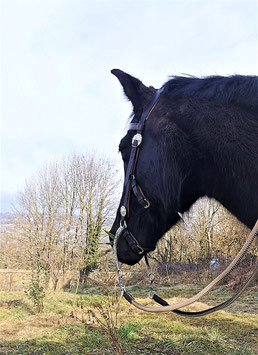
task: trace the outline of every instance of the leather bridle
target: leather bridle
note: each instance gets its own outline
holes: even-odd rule
[[[233,270],[246,253],[251,244],[258,235],[258,220],[247,238],[245,243],[237,255],[224,271],[211,282],[202,290],[195,295],[186,300],[170,305],[155,293],[152,286],[153,276],[152,270],[149,274],[149,282],[151,290],[149,296],[154,301],[163,307],[149,307],[141,304],[134,299],[126,290],[121,269],[120,270],[117,252],[117,245],[119,239],[122,235],[133,252],[139,255],[144,254],[147,266],[150,268],[147,257],[147,254],[150,250],[141,246],[137,240],[127,228],[126,222],[129,217],[130,207],[130,197],[132,191],[140,205],[144,208],[149,208],[151,204],[144,194],[135,177],[135,171],[139,154],[139,147],[142,142],[143,137],[142,135],[146,122],[154,109],[164,88],[157,90],[151,102],[141,116],[138,122],[131,122],[128,129],[136,132],[132,139],[132,145],[128,164],[125,175],[124,188],[124,192],[120,209],[120,227],[117,229],[113,245],[115,262],[117,271],[117,280],[123,296],[125,299],[139,309],[148,312],[164,312],[171,311],[177,314],[185,316],[196,317],[202,316],[223,309],[234,302],[244,291],[255,278],[258,271],[258,264],[256,263],[254,270],[244,283],[235,294],[226,301],[214,307],[209,308],[205,310],[196,312],[182,311],[178,309],[191,304],[197,301],[213,287]]]
[[[136,131],[136,132],[132,139],[132,143],[130,155],[125,175],[124,188],[124,193],[120,210],[121,219],[120,220],[120,226],[125,227],[123,231],[123,235],[128,245],[134,253],[140,255],[149,252],[150,250],[141,246],[137,240],[133,235],[127,228],[126,221],[129,217],[130,207],[130,197],[132,192],[141,206],[146,209],[150,207],[151,204],[144,194],[141,188],[137,182],[135,175],[135,171],[139,154],[139,147],[142,142],[143,137],[142,135],[146,122],[150,116],[155,107],[160,96],[163,91],[163,87],[162,89],[157,90],[152,100],[145,110],[141,115],[139,122],[131,122],[128,128],[128,131]]]

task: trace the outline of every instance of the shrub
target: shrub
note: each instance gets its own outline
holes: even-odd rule
[[[36,308],[37,312],[42,312],[44,308],[44,304],[43,301],[45,297],[45,291],[43,286],[42,285],[42,279],[41,274],[39,269],[36,273],[34,271],[32,274],[31,280],[30,280],[28,285],[26,286],[24,291],[27,296],[31,299],[33,303]]]

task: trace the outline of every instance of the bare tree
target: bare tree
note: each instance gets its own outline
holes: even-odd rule
[[[98,158],[93,155],[74,155],[59,162],[48,163],[42,170],[26,183],[24,190],[19,194],[17,208],[19,217],[18,225],[24,236],[24,242],[27,246],[29,260],[33,268],[40,268],[45,270],[46,282],[48,283],[50,275],[55,289],[61,275],[68,270],[80,270],[80,282],[84,282],[87,275],[97,264],[99,241],[103,225],[108,222],[114,212],[115,200],[114,194],[117,184],[115,180],[115,171],[111,161],[104,158]]]
[[[159,242],[156,250],[152,256],[158,263],[192,262],[197,263],[208,261],[215,257],[219,256],[228,259],[235,256],[243,244],[248,233],[248,228],[243,225],[233,216],[218,202],[212,199],[202,198],[196,202],[189,212],[184,214],[183,221],[179,223],[170,230],[166,234]],[[250,249],[248,253],[255,254],[255,244]]]

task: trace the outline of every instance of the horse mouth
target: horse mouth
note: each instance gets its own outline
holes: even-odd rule
[[[118,240],[117,249],[117,255],[119,262],[129,265],[134,265],[138,263],[142,258],[144,255],[144,253],[140,254],[135,254],[137,253],[133,252],[123,236],[123,233]]]
[[[125,238],[124,233],[126,231],[122,231],[122,233],[119,238],[117,245],[117,249],[116,251],[119,263],[120,262],[131,266],[136,264],[141,260],[144,255],[144,253],[140,254],[135,253],[130,247],[127,242]],[[110,230],[109,232],[109,238],[111,246],[113,247],[114,242],[114,238],[110,238],[111,235],[115,236],[117,231],[119,227],[119,220],[117,217],[113,225]]]

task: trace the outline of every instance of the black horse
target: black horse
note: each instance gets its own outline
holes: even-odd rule
[[[130,215],[126,222],[129,231],[144,249],[150,251],[155,249],[158,240],[180,219],[180,215],[189,209],[198,198],[205,196],[216,199],[249,228],[253,228],[258,216],[258,77],[234,75],[229,77],[215,76],[202,78],[190,77],[174,77],[164,84],[160,97],[145,126],[135,173],[136,178],[144,194],[152,204],[146,209],[141,206],[132,193],[130,201]],[[132,104],[134,116],[132,122],[137,122],[157,91],[152,87],[147,87],[139,80],[115,68],[112,73],[118,78],[123,87],[125,94]],[[144,254],[134,253],[123,234],[118,241],[118,257],[121,262],[132,265],[138,262]],[[126,171],[130,154],[132,138],[136,132],[129,130],[119,145]],[[120,203],[115,220],[110,232],[115,234],[120,224]],[[121,202],[125,193],[124,189]]]

